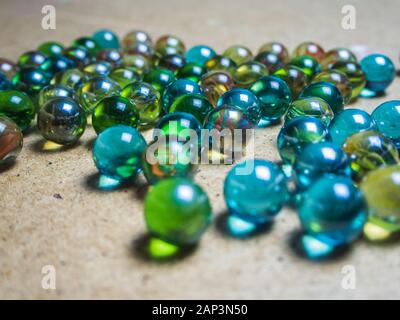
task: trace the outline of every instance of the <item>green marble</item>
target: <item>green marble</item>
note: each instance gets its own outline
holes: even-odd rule
[[[204,95],[198,94],[187,94],[176,98],[169,110],[170,113],[177,112],[185,112],[193,115],[201,123],[203,123],[206,117],[214,108]]]
[[[99,134],[107,128],[120,124],[136,128],[139,123],[139,113],[137,110],[135,105],[128,99],[124,97],[120,96],[111,96],[103,99],[98,103],[93,111],[92,116],[92,125],[97,134]]]
[[[46,60],[47,56],[44,54],[38,51],[29,51],[24,53],[19,57],[18,62],[18,66],[21,68],[33,68],[40,67],[42,63]]]
[[[129,84],[133,82],[140,81],[141,77],[139,73],[133,68],[127,67],[121,67],[112,70],[109,75],[109,78],[113,80],[120,85],[121,88],[123,88]]]
[[[49,85],[43,88],[40,92],[38,96],[38,107],[40,108],[44,106],[49,100],[56,98],[67,97],[73,99],[75,99],[75,91],[67,86],[55,84],[56,85]]]
[[[290,89],[292,94],[293,99],[296,99],[300,93],[308,83],[308,78],[306,74],[305,74],[303,70],[297,67],[288,65],[290,66],[285,66],[280,68],[273,73],[273,75],[281,79],[286,82]]]
[[[268,71],[265,65],[261,63],[254,61],[251,61],[244,63],[237,67],[233,74],[234,81],[235,81],[238,87],[245,88],[249,88],[255,81],[264,76],[268,76]]]
[[[164,241],[178,245],[192,245],[198,242],[201,236],[205,231],[211,222],[211,207],[206,193],[197,185],[188,179],[180,178],[170,178],[159,182],[150,190],[146,197],[144,207],[145,220],[150,233],[154,236]]]
[[[73,41],[72,46],[77,47],[83,47],[88,51],[91,56],[96,56],[97,52],[102,49],[101,48],[98,44],[93,38],[89,37],[81,37]]]
[[[59,73],[51,80],[51,84],[57,84],[69,87],[70,88],[76,90],[85,82],[90,78],[84,73],[80,70],[76,68],[72,68],[74,69],[69,69]]]
[[[187,79],[191,80],[195,82],[198,82],[202,76],[206,71],[206,69],[201,65],[195,62],[190,62],[192,63],[188,63],[184,66],[175,72],[178,79]]]
[[[321,99],[316,97],[309,97],[307,98],[303,98],[293,101],[290,105],[285,115],[285,122],[298,117],[307,116],[318,118],[327,127],[335,115],[334,114],[328,103]]]
[[[364,88],[366,84],[366,78],[364,73],[360,65],[356,62],[348,62],[338,61],[331,66],[331,70],[332,69],[338,70],[346,74],[350,82],[352,89],[351,100],[355,100],[359,96],[361,92]]]
[[[37,50],[43,54],[50,57],[53,56],[58,56],[62,55],[62,50],[63,52],[64,46],[59,42],[51,41],[49,42],[45,42],[40,45]]]
[[[310,80],[315,76],[315,75],[321,71],[321,68],[318,62],[313,58],[309,56],[304,55],[298,57],[292,58],[290,62],[289,61],[289,65],[295,66],[299,68],[307,75],[309,81]]]
[[[33,98],[35,98],[40,91],[42,89],[50,83],[50,78],[48,74],[44,71],[38,68],[27,68],[21,70],[13,77],[12,81],[14,88],[18,90],[23,91]]]
[[[15,122],[21,129],[23,131],[30,127],[30,125],[35,115],[35,109],[34,105],[28,95],[22,92],[13,90],[0,91],[0,116],[6,116]]]
[[[251,61],[253,59],[253,55],[251,51],[247,47],[239,45],[233,45],[225,50],[223,54],[223,56],[228,58],[232,60],[235,64],[239,66],[244,63]]]
[[[227,57],[220,55],[215,55],[214,57],[210,59],[205,63],[205,67],[207,71],[224,71],[232,75],[236,69],[237,68],[237,64],[231,59]]]
[[[108,76],[112,69],[112,65],[109,63],[105,61],[98,61],[88,65],[83,68],[83,72],[90,77],[103,76]]]
[[[202,92],[200,86],[196,82],[186,79],[178,79],[178,80],[171,82],[165,89],[163,93],[162,98],[163,106],[165,113],[169,112],[170,107],[175,100],[179,97],[186,94],[201,94]]]
[[[182,40],[179,38],[173,35],[164,35],[157,40],[154,46],[156,50],[161,56],[165,56],[174,54],[178,54],[182,55],[186,52],[185,46]]]
[[[164,90],[169,84],[177,79],[173,71],[172,71],[168,69],[157,68],[152,70],[148,73],[144,75],[143,81],[144,81],[150,84],[157,90],[158,90],[161,94]]]
[[[137,109],[139,113],[140,117],[140,126],[146,127],[153,124],[158,121],[160,115],[162,110],[161,102],[160,97],[160,93],[151,85],[145,82],[134,82],[124,87],[121,93],[121,96],[129,99],[133,102]]]
[[[90,53],[85,47],[79,46],[70,46],[72,47],[68,47],[63,50],[63,56],[64,56],[72,60],[76,63],[78,67],[82,68],[86,65],[90,63],[92,61],[92,57]]]

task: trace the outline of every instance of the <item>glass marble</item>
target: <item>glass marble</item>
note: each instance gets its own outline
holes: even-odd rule
[[[90,77],[101,76],[108,76],[112,69],[112,65],[109,63],[105,61],[98,61],[88,65],[83,68],[83,72],[86,74]]]
[[[340,146],[334,143],[325,141],[308,145],[304,148],[302,152],[297,158],[293,166],[293,170],[296,183],[298,190],[303,190],[309,187],[322,176],[326,174],[336,174],[350,177],[351,171],[349,158],[348,158],[346,153],[342,150]]]
[[[158,135],[178,136],[183,142],[191,138],[191,134],[193,131],[200,137],[202,125],[194,116],[188,113],[182,112],[175,112],[164,115],[158,122],[155,126],[155,130],[153,132],[153,138],[156,139]]]
[[[267,160],[255,159],[250,159],[235,165],[230,171],[226,177],[224,183],[224,198],[230,215],[234,215],[246,221],[257,224],[264,224],[272,221],[274,217],[278,214],[282,207],[287,204],[290,198],[286,178],[281,168],[277,165]]]
[[[287,164],[293,165],[299,154],[301,154],[306,146],[313,143],[328,141],[329,137],[328,131],[324,124],[319,119],[311,117],[297,117],[285,123],[278,134],[277,141],[277,145],[280,156],[284,163]]]
[[[332,110],[336,114],[344,109],[344,100],[338,88],[331,83],[322,81],[320,82],[316,82],[311,84],[304,88],[302,92],[300,93],[299,98],[312,97],[316,97],[320,98],[329,104]]]
[[[73,41],[72,46],[75,47],[82,47],[86,49],[89,53],[92,56],[96,56],[98,51],[102,49],[101,48],[93,38],[89,37],[81,37]]]
[[[224,71],[211,71],[202,76],[199,82],[201,89],[208,100],[211,104],[215,107],[219,98],[226,92],[234,88],[235,87],[235,83],[231,75]]]
[[[390,165],[399,164],[399,154],[394,144],[386,137],[375,131],[364,131],[353,135],[348,138],[343,146],[343,150],[347,153],[351,161],[352,176],[355,181],[360,181],[370,172],[380,167]]]
[[[323,48],[319,45],[317,43],[311,42],[304,42],[297,46],[293,52],[292,57],[300,57],[305,55],[308,56],[312,57],[314,59],[319,63],[323,60],[325,56],[325,52]]]
[[[328,103],[321,99],[316,97],[309,97],[307,98],[303,98],[293,101],[290,105],[285,115],[285,121],[288,121],[297,117],[308,116],[317,118],[327,127],[335,115],[334,114]]]
[[[64,56],[72,60],[76,63],[79,68],[83,67],[88,64],[92,61],[92,57],[87,49],[81,46],[75,46],[77,47],[72,46],[72,47],[65,48],[63,51],[63,56]]]
[[[108,29],[100,29],[93,33],[92,37],[96,42],[100,48],[105,49],[118,49],[120,48],[120,44],[118,36],[112,31]]]
[[[374,120],[377,126],[378,131],[386,137],[393,141],[400,153],[400,100],[391,100],[383,103],[376,107],[371,116]]]
[[[296,99],[300,93],[307,84],[308,82],[308,78],[306,74],[300,68],[293,66],[285,66],[275,71],[272,75],[281,79],[286,82],[290,89],[292,94],[292,99]]]
[[[115,95],[119,95],[121,90],[120,86],[114,81],[107,77],[102,76],[98,76],[88,80],[80,86],[77,92],[77,97],[80,104],[89,115],[100,100],[106,97]]]
[[[150,84],[157,90],[158,90],[161,94],[164,90],[169,84],[177,79],[175,75],[172,71],[168,69],[156,68],[145,74],[143,80],[144,81]]]
[[[53,56],[45,59],[45,61],[41,64],[40,69],[44,70],[45,72],[49,74],[49,77],[52,77],[59,73],[59,72],[76,67],[76,65],[74,61],[63,56]]]
[[[92,125],[97,134],[99,134],[106,129],[113,126],[118,125],[124,125],[132,127],[136,127],[139,123],[139,113],[137,110],[135,105],[128,99],[124,97],[120,96],[111,96],[103,99],[98,103],[93,111],[92,116]]]
[[[164,35],[157,40],[154,47],[155,47],[156,51],[162,56],[170,55],[173,54],[177,54],[184,55],[186,50],[185,46],[182,40],[179,38],[173,35]]]
[[[139,113],[141,126],[147,126],[153,124],[158,120],[162,110],[160,94],[153,86],[147,83],[143,82],[134,82],[124,87],[121,93],[121,96],[127,98],[133,102],[137,109]]]
[[[185,142],[179,141],[177,137],[168,136],[168,137],[161,140],[159,139],[150,143],[143,155],[143,172],[147,180],[150,184],[154,184],[163,179],[175,177],[185,177],[192,178],[197,167],[197,162],[193,161],[197,155],[197,151],[194,151],[190,146],[186,146]]]
[[[238,108],[244,112],[249,120],[255,125],[257,125],[261,118],[261,107],[260,102],[256,96],[252,91],[245,89],[237,88],[233,88],[233,89],[225,93],[218,99],[217,103],[217,107],[221,107],[223,105],[227,105],[232,106]]]
[[[181,246],[193,245],[197,243],[211,222],[211,208],[207,194],[197,185],[187,178],[171,178],[160,181],[149,192],[146,197],[144,205],[144,212],[146,224],[149,231],[153,236],[169,243]]]
[[[298,211],[300,222],[305,233],[312,236],[321,241],[335,247],[348,244],[357,239],[361,233],[367,217],[367,208],[365,200],[361,191],[355,186],[350,178],[333,174],[323,176],[313,183],[301,196],[301,200],[298,206]]]
[[[185,55],[186,61],[189,63],[194,62],[204,66],[205,63],[216,55],[216,53],[211,47],[204,45],[196,45],[188,50]]]
[[[253,59],[256,61],[261,63],[266,66],[267,69],[269,73],[272,73],[281,68],[284,67],[285,64],[281,61],[277,55],[269,51],[264,51],[260,53]]]
[[[140,30],[133,30],[126,34],[122,40],[122,47],[124,48],[128,48],[133,46],[138,43],[143,43],[148,45],[152,45],[152,40],[148,33],[145,32]]]
[[[253,59],[253,55],[251,51],[247,47],[239,45],[233,45],[225,50],[223,54],[223,56],[228,58],[232,60],[238,66],[242,64],[250,61]]]
[[[282,44],[278,42],[270,42],[264,44],[259,48],[258,52],[259,54],[263,52],[270,52],[278,56],[279,60],[283,63],[287,64],[289,62],[290,58],[287,48]]]
[[[346,74],[350,82],[352,89],[351,101],[354,101],[360,94],[364,88],[366,84],[366,77],[359,64],[355,62],[343,62],[339,61],[332,65],[331,69],[338,70]]]
[[[162,98],[163,106],[165,113],[169,112],[170,107],[175,100],[179,97],[186,94],[201,94],[202,92],[200,86],[196,82],[186,79],[178,79],[178,80],[171,82],[165,89],[163,93]]]
[[[62,98],[55,98],[50,100],[39,110],[37,120],[37,126],[39,131],[45,139],[62,145],[70,145],[76,143],[85,131],[86,123],[86,116],[85,112],[75,100],[68,98],[60,97]]]
[[[215,55],[214,57],[210,59],[205,63],[205,67],[209,72],[212,71],[224,71],[232,75],[235,70],[236,70],[237,66],[237,64],[231,59],[227,57],[225,57],[221,55]]]
[[[75,91],[67,86],[56,84],[53,85],[49,85],[45,87],[39,92],[38,99],[38,107],[41,108],[50,100],[56,98],[63,98],[61,97],[75,99]]]
[[[175,72],[176,71],[184,67],[186,63],[185,57],[183,55],[177,54],[171,54],[173,55],[168,55],[164,56],[160,59],[158,63],[158,67],[161,68],[168,69]]]
[[[365,75],[366,79],[366,84],[365,88],[370,90],[376,93],[380,93],[384,91],[393,81],[396,74],[396,70],[394,65],[392,61],[386,56],[382,54],[372,54],[363,58],[360,63],[362,69]]]
[[[80,70],[76,68],[72,68],[74,69],[68,69],[64,71],[57,74],[51,81],[52,84],[57,84],[66,86],[72,89],[76,90],[85,82],[89,79],[87,75],[86,75]]]
[[[109,78],[113,80],[120,85],[121,88],[123,88],[129,84],[133,82],[140,81],[141,77],[139,73],[133,68],[127,67],[122,67],[114,69],[113,69],[108,76],[109,76]]]
[[[377,225],[386,230],[399,232],[400,228],[400,177],[400,165],[393,165],[391,166],[383,167],[369,173],[361,183],[360,187],[363,192],[368,204],[369,217],[369,221],[376,225]]]
[[[138,130],[129,126],[121,125],[117,125],[108,128],[99,134],[95,141],[93,149],[93,158],[96,166],[100,173],[100,174],[119,181],[125,181],[136,177],[138,173],[142,170],[142,155],[145,150],[147,145],[145,140]]]
[[[250,61],[245,63],[244,63],[237,67],[233,74],[233,77],[237,87],[245,88],[249,88],[255,81],[264,76],[268,76],[268,71],[266,67],[261,63],[254,61]]]
[[[0,116],[6,116],[12,120],[20,127],[22,131],[26,130],[30,125],[35,115],[35,107],[28,95],[22,92],[13,90],[0,91]]]
[[[350,82],[350,81],[345,73],[341,71],[332,69],[334,70],[327,70],[323,71],[315,76],[312,81],[313,83],[316,82],[327,82],[331,83],[336,86],[339,90],[344,100],[344,104],[348,104],[350,102],[352,94],[352,86]]]
[[[346,140],[346,139],[356,133],[372,130],[376,130],[376,124],[369,114],[363,110],[357,109],[345,109],[337,114],[331,122],[329,126],[329,130],[332,141],[340,146],[342,146]]]
[[[192,114],[201,123],[203,123],[207,115],[213,110],[213,106],[211,104],[204,95],[200,94],[187,94],[176,98],[169,110],[170,113],[177,112],[186,112]]]
[[[333,64],[340,62],[344,63],[351,62],[357,63],[357,59],[355,55],[349,49],[345,48],[336,48],[330,50],[326,52],[324,57],[321,62],[320,61],[321,65],[324,69],[328,69],[331,68]]]
[[[142,43],[137,43],[131,47],[124,50],[124,54],[127,55],[140,55],[144,57],[148,60],[152,62],[156,60],[157,56],[157,54],[155,50],[152,46]]]
[[[257,97],[260,104],[260,120],[258,124],[259,128],[260,127],[266,126],[277,121],[284,115],[288,108],[292,100],[291,93],[289,88],[285,82],[279,78],[272,76],[266,76],[268,77],[263,77],[254,82],[250,88],[251,92]]]
[[[12,89],[12,84],[8,78],[4,74],[0,72],[0,91],[7,90],[8,90]]]
[[[48,42],[42,43],[38,48],[37,50],[43,54],[49,57],[56,57],[62,55],[62,50],[63,52],[64,47],[60,42],[50,41]]]
[[[117,49],[105,49],[98,51],[96,58],[97,61],[105,61],[109,63],[115,68],[121,66],[123,62],[123,56],[121,52]]]
[[[141,75],[142,75],[148,72],[152,69],[152,63],[145,57],[141,55],[131,55],[125,54],[123,57],[122,62],[122,66],[127,67],[133,68],[134,69]]]
[[[237,107],[225,104],[218,107],[214,109],[210,112],[205,120],[204,125],[204,129],[216,129],[221,132],[224,129],[228,129],[232,130],[237,129],[250,129],[254,126],[251,121],[245,112],[241,109]]]
[[[38,67],[44,62],[47,57],[47,56],[42,53],[38,51],[28,51],[21,55],[18,60],[18,66],[21,68],[33,68]]]
[[[2,58],[0,58],[0,72],[4,74],[10,81],[17,72],[18,72],[19,68],[16,63],[8,59]]]
[[[195,82],[198,82],[202,76],[206,71],[206,69],[201,65],[197,63],[193,62],[192,63],[188,63],[184,66],[176,71],[176,74],[177,78],[182,79],[187,79],[191,80]]]
[[[307,75],[309,81],[310,80],[315,76],[315,75],[321,71],[321,68],[318,62],[313,58],[309,56],[303,55],[304,56],[295,57],[290,60],[289,65],[298,67],[299,68]]]
[[[23,136],[21,131],[17,124],[9,118],[3,115],[0,115],[0,166],[9,164],[15,160],[19,154],[22,149],[23,143]]]
[[[41,89],[48,85],[50,82],[50,78],[48,74],[44,71],[38,68],[27,68],[19,71],[14,77],[12,82],[15,89],[23,91],[29,95],[34,99]]]

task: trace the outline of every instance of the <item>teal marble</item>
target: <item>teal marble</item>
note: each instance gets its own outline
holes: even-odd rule
[[[305,234],[312,236],[326,244],[336,247],[348,244],[357,239],[361,233],[367,217],[367,206],[362,192],[354,185],[352,180],[348,177],[331,174],[323,176],[313,183],[301,196],[298,206],[298,212],[300,221]]]
[[[366,111],[358,109],[345,109],[337,114],[330,123],[329,127],[329,131],[330,135],[332,141],[340,146],[342,146],[349,137],[356,133],[372,130],[376,130],[376,123],[372,118]]]
[[[137,174],[141,171],[142,165],[142,155],[147,146],[145,140],[138,130],[129,126],[121,125],[117,125],[106,129],[100,133],[95,141],[93,149],[93,157],[95,164],[101,175],[120,181],[128,180],[136,177]]]
[[[250,87],[250,91],[253,92],[258,99],[260,103],[261,109],[261,117],[258,126],[261,127],[266,126],[279,120],[285,113],[289,107],[292,100],[291,92],[286,82],[277,77],[271,76],[267,76],[259,79]]]
[[[108,29],[101,29],[97,31],[93,34],[93,38],[100,47],[104,49],[119,49],[120,47],[120,42],[118,36],[112,31]]]
[[[13,77],[12,82],[15,89],[23,91],[29,95],[33,98],[35,98],[39,91],[49,84],[51,79],[48,73],[39,68],[27,68],[21,70]]]
[[[388,138],[392,140],[392,141],[400,152],[400,100],[394,100],[390,101],[387,101],[377,106],[371,115],[377,126],[378,131],[382,134]]]
[[[299,155],[296,160],[293,166],[293,172],[298,190],[303,190],[309,187],[322,176],[329,173],[351,177],[351,173],[350,162],[346,153],[342,150],[340,146],[331,142],[325,141],[307,145]]]
[[[267,160],[255,159],[250,159],[238,164],[232,168],[226,177],[224,183],[224,196],[230,215],[238,216],[239,218],[252,223],[261,224],[269,222],[278,214],[283,206],[288,202],[290,197],[288,189],[287,180],[281,168],[277,165]]]
[[[205,67],[195,62],[190,62],[192,63],[188,63],[177,71],[176,74],[177,78],[182,79],[187,79],[191,80],[195,82],[198,82],[206,71]]]
[[[162,96],[163,107],[165,112],[168,113],[171,105],[177,98],[183,95],[188,94],[201,94],[202,92],[200,86],[196,82],[186,79],[178,79],[178,80],[171,82],[165,89]]]
[[[297,158],[303,151],[306,146],[310,144],[329,140],[329,136],[328,131],[324,124],[319,119],[312,117],[297,117],[285,123],[278,134],[277,141],[277,145],[280,156],[285,164],[294,164]]]
[[[218,99],[217,103],[217,107],[222,107],[220,106],[227,105],[236,107],[243,111],[254,125],[258,124],[261,118],[261,107],[260,102],[256,96],[252,91],[245,89],[235,88],[226,92]]]
[[[12,85],[10,81],[4,74],[0,72],[0,91],[7,90],[8,90],[12,89]]]
[[[196,118],[200,123],[204,123],[204,121],[207,116],[214,108],[204,95],[200,94],[187,94],[176,98],[169,110],[171,113],[176,112],[186,112],[191,114],[196,117]]]
[[[204,45],[198,45],[191,48],[186,52],[185,56],[187,63],[195,62],[203,66],[204,66],[205,63],[216,55],[216,53],[211,47]]]
[[[323,100],[328,103],[335,115],[336,114],[344,109],[344,100],[339,90],[336,86],[331,83],[326,82],[322,81],[323,82],[316,82],[309,85],[305,87],[301,93],[300,92],[299,98],[313,97],[317,97]]]
[[[394,65],[392,61],[386,56],[382,54],[372,54],[363,58],[360,63],[363,72],[364,72],[366,79],[366,84],[365,88],[375,93],[381,93],[392,83],[394,79],[396,74],[396,70]],[[360,95],[363,96],[363,91]]]

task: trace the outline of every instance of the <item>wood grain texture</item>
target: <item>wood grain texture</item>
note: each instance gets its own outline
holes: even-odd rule
[[[282,298],[400,298],[400,249],[398,245],[376,246],[359,240],[348,254],[337,260],[321,263],[312,263],[297,256],[289,246],[290,235],[300,226],[294,211],[286,209],[280,214],[272,230],[265,234],[246,240],[233,239],[221,233],[214,222],[194,253],[179,261],[160,263],[143,260],[132,248],[132,244],[145,234],[143,216],[142,189],[128,188],[106,193],[92,187],[96,172],[90,150],[95,134],[89,127],[78,146],[69,150],[57,152],[40,151],[43,140],[35,130],[26,137],[23,150],[14,167],[0,173],[0,298],[125,298],[138,299],[159,298],[164,299],[187,298],[253,299]],[[341,28],[341,7],[349,1],[266,1],[154,0],[82,1],[21,1],[1,0],[0,5],[0,56],[13,59],[23,52],[36,47],[44,41],[57,40],[67,44],[80,35],[89,35],[98,28],[107,27],[113,29],[121,36],[132,29],[146,29],[155,39],[166,33],[176,34],[184,40],[187,46],[201,43],[208,44],[220,52],[232,44],[243,44],[255,51],[262,43],[277,39],[292,49],[301,41],[314,40],[327,49],[340,46],[365,45],[368,52],[383,52],[397,62],[400,46],[398,34],[400,2],[396,0],[351,0],[357,11],[357,30],[346,31]],[[209,194],[216,221],[225,209],[222,193],[223,180],[230,166],[201,166],[195,179]],[[255,156],[273,160],[278,159],[275,143],[278,127],[257,131]],[[370,111],[384,100],[399,98],[400,82],[397,78],[384,97],[372,100],[359,100],[353,106]],[[54,4],[57,11],[57,29],[52,31],[41,30],[41,7],[45,4]],[[48,264],[55,265],[57,272],[57,290],[47,292],[41,288],[41,267]],[[357,269],[357,290],[345,290],[341,288],[342,266],[352,264]]]

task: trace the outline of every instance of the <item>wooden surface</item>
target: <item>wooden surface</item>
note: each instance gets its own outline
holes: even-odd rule
[[[383,246],[371,245],[360,239],[341,259],[315,264],[298,256],[290,247],[291,235],[300,227],[295,213],[288,209],[283,210],[270,232],[246,240],[234,239],[221,232],[216,223],[225,209],[222,193],[222,184],[229,166],[201,166],[195,180],[208,192],[214,211],[214,222],[194,252],[180,260],[161,263],[146,260],[135,250],[137,241],[145,235],[141,188],[126,188],[106,193],[95,189],[96,170],[92,162],[90,147],[95,135],[89,126],[78,146],[70,150],[47,152],[42,150],[43,140],[35,130],[26,137],[23,150],[14,167],[0,173],[0,298],[164,298],[243,298],[247,299],[286,298],[400,298],[400,249],[398,244]],[[357,12],[356,30],[346,31],[341,28],[341,7],[349,1],[211,1],[207,0],[109,1],[12,1],[1,0],[0,5],[0,56],[14,59],[24,51],[35,48],[46,40],[58,40],[68,45],[77,36],[88,35],[100,27],[112,28],[121,36],[132,29],[145,29],[155,38],[167,33],[177,34],[189,46],[200,43],[209,44],[219,52],[232,44],[243,44],[255,51],[264,42],[279,40],[291,49],[304,40],[314,40],[327,49],[342,46],[362,45],[366,52],[381,52],[390,56],[397,65],[400,46],[398,35],[400,4],[397,0],[387,1],[351,0]],[[278,126],[258,131],[256,137],[256,156],[278,161],[275,143]],[[50,31],[41,30],[41,6],[54,3],[57,11],[57,29]],[[385,97],[373,100],[359,100],[353,105],[370,111],[384,100],[399,98],[400,82],[397,78]],[[56,269],[57,290],[43,290],[41,269],[44,265],[54,265]],[[343,265],[355,266],[357,274],[356,290],[344,290],[341,286]]]

